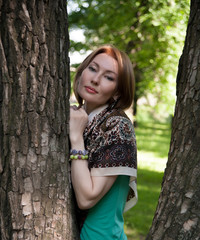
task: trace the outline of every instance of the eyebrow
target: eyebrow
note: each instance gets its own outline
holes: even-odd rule
[[[113,73],[116,75],[117,75],[119,74],[111,70],[106,69],[105,68],[106,72]],[[90,62],[93,63],[97,65],[99,67],[101,66],[96,62],[94,61]]]

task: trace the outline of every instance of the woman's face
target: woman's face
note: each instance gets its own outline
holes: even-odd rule
[[[105,53],[101,53],[96,56],[84,70],[81,75],[78,84],[78,94],[85,100],[86,110],[88,114],[95,109],[107,103],[110,99],[116,95],[116,92],[118,80],[118,64],[116,60],[110,56]]]

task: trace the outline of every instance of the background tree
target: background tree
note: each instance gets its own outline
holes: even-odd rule
[[[32,1],[20,0],[0,0],[0,7],[0,236],[0,240],[13,239],[76,239],[76,231],[74,221],[72,217],[73,211],[71,204],[71,191],[69,183],[67,160],[68,147],[67,134],[67,126],[69,102],[69,74],[68,49],[69,45],[67,23],[66,1],[60,0],[56,1],[52,0],[47,1],[41,0]]]
[[[200,141],[200,64],[199,60],[200,58],[200,0],[192,0],[190,15],[184,49],[179,64],[179,69],[177,77],[177,100],[172,132],[171,143],[169,154],[169,158],[163,181],[163,184],[157,208],[151,229],[146,239],[161,240],[191,240],[200,239],[200,166],[200,149],[199,145]]]
[[[174,79],[178,62],[179,50],[185,36],[185,29],[189,12],[189,0],[178,1],[174,0],[149,0],[145,1],[141,0],[134,1],[130,0],[126,1],[110,0],[101,1],[83,0],[69,1],[69,9],[71,5],[72,10],[69,16],[70,29],[74,29],[78,28],[84,30],[84,34],[86,38],[86,42],[72,42],[71,47],[71,51],[77,50],[78,51],[88,50],[101,44],[109,43],[113,44],[127,53],[132,61],[136,78],[136,90],[135,101],[148,93],[153,93],[158,102],[168,102],[169,106],[173,106],[175,102],[175,98],[171,94],[171,86]],[[169,82],[170,78],[173,80]]]

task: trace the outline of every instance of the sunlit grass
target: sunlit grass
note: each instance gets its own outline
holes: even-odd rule
[[[170,137],[170,124],[148,122],[148,123],[140,122],[136,130],[138,153],[138,182],[137,180],[139,200],[136,206],[124,214],[125,222],[125,231],[129,240],[144,240],[147,234],[152,222],[156,208],[161,188],[161,184],[164,170],[166,166],[168,151],[169,151]]]
[[[152,152],[139,151],[138,154],[138,165],[139,169],[147,169],[153,171],[159,172],[163,172],[166,166],[167,159],[167,155],[165,158],[158,157],[157,158],[156,153]]]
[[[149,152],[153,153],[155,159],[156,158],[166,158],[168,153],[170,140],[170,125],[166,123],[154,123],[148,122],[150,123],[139,123],[137,128],[136,131],[137,141],[137,145],[139,153],[142,152]]]
[[[139,200],[136,206],[129,211],[125,213],[124,217],[125,219],[125,223],[127,231],[128,236],[129,234],[129,239],[131,239],[131,235],[128,232],[135,230],[140,237],[139,239],[143,239],[141,237],[146,235],[151,224],[153,218],[157,203],[159,195],[163,173],[142,169],[138,169],[138,190]]]

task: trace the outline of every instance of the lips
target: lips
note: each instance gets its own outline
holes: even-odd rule
[[[98,93],[95,89],[89,86],[86,86],[85,88],[88,93],[90,93],[94,94]]]

